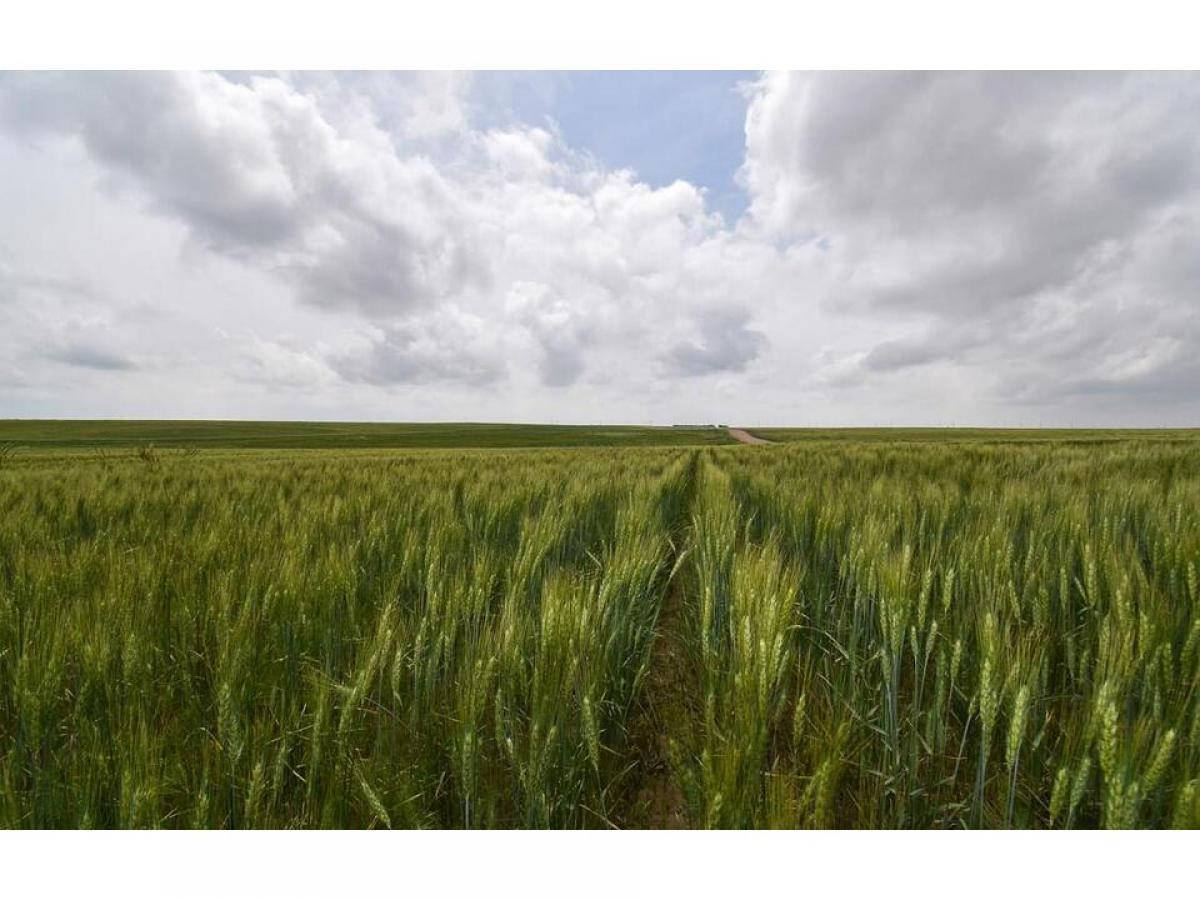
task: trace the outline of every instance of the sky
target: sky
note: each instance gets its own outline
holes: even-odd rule
[[[736,72],[270,73],[0,73],[0,416],[837,425],[1200,426],[1200,76],[1193,74]]]

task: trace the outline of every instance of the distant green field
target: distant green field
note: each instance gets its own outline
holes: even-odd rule
[[[1080,442],[1143,440],[1151,441],[1189,441],[1200,440],[1200,429],[1064,429],[1060,428],[1028,429],[978,428],[798,428],[754,427],[745,429],[752,434],[772,442],[787,443],[812,441],[913,442]]]
[[[690,446],[730,444],[732,440],[723,429],[634,426],[596,426],[469,423],[375,423],[130,420],[0,420],[0,443],[12,443],[33,448],[63,449],[129,446],[150,443],[163,448],[188,447],[274,449],[494,448],[613,446]]]
[[[263,449],[411,449],[575,447],[668,447],[725,445],[735,443],[724,429],[620,425],[556,425],[472,423],[385,423],[170,420],[0,420],[0,445],[12,444],[22,449],[62,450],[128,447],[149,444],[162,448]],[[747,429],[753,434],[776,443],[828,441],[875,442],[999,442],[1200,441],[1200,429],[999,429],[961,428],[764,428]]]

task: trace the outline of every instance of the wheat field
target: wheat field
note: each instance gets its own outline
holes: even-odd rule
[[[263,450],[118,448],[97,453],[49,448],[6,453],[0,461],[0,826],[12,828],[1149,828],[1200,827],[1200,442],[1167,433],[1154,439],[921,441],[833,436],[768,447],[653,447],[497,450]]]

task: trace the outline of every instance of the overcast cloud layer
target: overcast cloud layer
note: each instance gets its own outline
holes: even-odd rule
[[[682,180],[652,189],[633,171],[606,167],[584,146],[570,146],[552,120],[496,125],[495,91],[458,75],[250,75],[140,74],[0,75],[0,416],[103,416],[885,424],[1199,424],[1200,410],[1200,77],[1189,75],[955,74],[771,74],[742,84],[745,152],[738,176],[747,210],[734,222],[716,212],[703,187]]]

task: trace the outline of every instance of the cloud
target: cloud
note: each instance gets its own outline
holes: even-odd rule
[[[59,347],[48,349],[44,355],[50,359],[73,366],[104,371],[129,371],[139,368],[132,360],[119,352],[96,345],[75,342]]]
[[[265,339],[255,334],[248,334],[235,339],[241,350],[234,374],[241,381],[262,384],[275,389],[312,391],[333,381],[335,376],[328,363],[317,354],[290,346],[285,341]]]
[[[447,310],[445,314],[417,325],[390,326],[374,329],[362,338],[360,346],[348,351],[334,352],[326,361],[340,375],[349,381],[381,386],[446,382],[485,386],[502,378],[505,370],[504,355],[480,320],[456,310]]]
[[[361,345],[362,359],[337,358],[331,370],[351,382],[379,385],[445,380],[477,385],[511,372],[477,347],[476,331],[489,331],[499,344],[532,343],[538,380],[548,388],[574,385],[595,365],[596,376],[660,377],[655,361],[667,357],[674,377],[743,370],[765,345],[765,337],[743,326],[749,315],[739,296],[747,247],[707,208],[702,191],[682,180],[655,190],[624,170],[608,171],[543,127],[474,129],[466,119],[465,79],[436,77],[226,76],[210,73],[52,75],[32,72],[0,79],[0,122],[28,139],[64,138],[77,141],[102,170],[109,189],[183,225],[196,246],[284,279],[301,304],[375,325],[377,339]],[[541,300],[519,300],[522,285],[540,285]],[[716,333],[721,316],[738,323],[730,336]]]
[[[831,249],[833,277],[825,286],[825,305],[830,311],[922,324],[922,332],[846,352],[868,376],[945,362],[998,373],[991,386],[1001,396],[1059,398],[1085,384],[1089,391],[1127,390],[1132,359],[1167,383],[1182,384],[1194,371],[1185,361],[1199,350],[1194,343],[1200,280],[1200,127],[1200,80],[1188,75],[1001,73],[827,73],[768,75],[753,87],[747,121],[747,157],[740,176],[752,194],[752,218],[764,234],[826,243]]]
[[[395,396],[416,397],[430,416],[452,401],[504,418],[507,410],[561,417],[673,418],[858,421],[903,415],[924,419],[1101,409],[1114,420],[1169,413],[1180,422],[1200,412],[1194,389],[1200,375],[1200,78],[1184,73],[770,73],[746,88],[745,159],[738,176],[749,200],[746,215],[732,223],[715,214],[703,189],[682,179],[656,188],[566,142],[554,122],[480,116],[471,76],[444,74],[13,73],[0,80],[0,191],[25,198],[0,210],[0,250],[22,270],[0,268],[0,352],[20,364],[24,382],[63,385],[106,366],[168,395],[171,371],[223,403],[233,389],[270,405],[297,396],[295,409],[396,411]]]
[[[26,361],[47,361],[72,367],[107,372],[130,372],[144,367],[127,350],[119,319],[106,296],[84,279],[71,277],[57,272],[20,267],[0,258],[0,339],[0,346],[10,359],[22,358]],[[29,378],[20,378],[20,384],[29,384]]]
[[[918,366],[949,357],[948,349],[945,342],[937,338],[922,337],[918,338],[888,340],[876,345],[862,357],[862,365],[871,371],[883,372]]]
[[[700,316],[696,322],[697,338],[676,344],[665,357],[668,367],[675,372],[686,375],[702,375],[726,371],[741,372],[755,359],[767,343],[765,335],[746,326],[748,313],[733,309],[717,309]]]
[[[213,73],[55,74],[32,73],[5,75],[0,93],[0,116],[11,130],[33,136],[59,135],[76,138],[105,169],[117,190],[133,192],[152,208],[184,223],[195,240],[214,251],[268,268],[288,278],[304,302],[387,312],[416,307],[456,292],[477,275],[471,250],[472,228],[452,187],[426,158],[399,156],[367,111],[335,128],[316,101],[279,78],[255,76],[239,83]]]
[[[24,270],[20,269],[10,262],[0,258],[0,303],[61,297],[72,298],[88,301],[93,299],[93,292],[90,286],[83,280],[49,272]]]
[[[575,383],[585,370],[585,344],[597,326],[580,315],[580,309],[555,295],[553,288],[546,284],[522,281],[513,284],[506,295],[505,306],[506,315],[526,328],[539,353],[538,370],[541,382],[550,387],[564,387]]]

